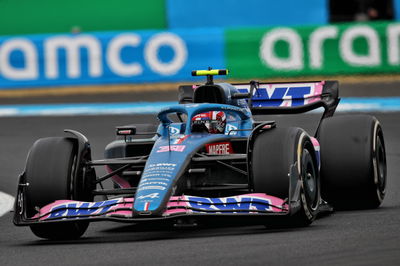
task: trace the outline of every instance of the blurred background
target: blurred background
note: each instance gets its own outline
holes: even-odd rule
[[[241,0],[154,0],[144,1],[122,0],[109,1],[101,0],[71,1],[31,0],[0,0],[0,98],[7,99],[52,91],[50,95],[65,92],[76,93],[80,92],[103,93],[155,90],[163,91],[175,89],[177,82],[193,82],[190,72],[195,69],[216,68],[227,68],[231,70],[230,80],[265,79],[263,80],[326,78],[344,76],[356,82],[366,77],[388,75],[392,78],[399,73],[400,57],[400,26],[397,22],[400,18],[400,0],[309,0],[305,1],[291,0],[247,0],[245,6]]]

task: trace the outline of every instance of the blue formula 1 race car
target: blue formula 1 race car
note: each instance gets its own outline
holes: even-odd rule
[[[25,170],[20,176],[14,219],[15,225],[28,225],[38,237],[50,239],[80,238],[92,221],[107,220],[136,223],[159,222],[177,225],[240,221],[240,223],[259,224],[275,227],[287,227],[308,226],[322,212],[337,208],[356,209],[377,208],[385,197],[386,177],[386,162],[383,132],[377,119],[367,115],[353,115],[333,116],[339,102],[337,81],[284,83],[262,83],[254,81],[244,84],[213,83],[213,75],[225,75],[227,70],[193,71],[192,75],[208,77],[204,85],[179,86],[179,104],[162,110],[158,113],[159,125],[129,125],[117,128],[117,138],[105,148],[105,159],[92,161],[89,141],[85,136],[73,130],[65,130],[70,136],[37,139],[29,153]],[[303,113],[317,108],[325,109],[315,134],[311,135],[299,127],[281,127],[273,121],[255,121],[256,115]],[[114,188],[104,189],[101,182],[111,178],[114,182]],[[105,167],[108,172],[103,176],[98,176],[95,169],[99,166]]]

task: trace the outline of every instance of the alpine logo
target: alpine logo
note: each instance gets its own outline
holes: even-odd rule
[[[140,200],[143,199],[150,198],[152,199],[159,198],[159,193],[150,193],[152,194],[142,195],[138,197],[136,198]]]

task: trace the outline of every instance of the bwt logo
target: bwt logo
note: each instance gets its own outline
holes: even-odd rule
[[[255,91],[252,97],[253,101],[262,101],[266,104],[262,104],[262,106],[281,106],[285,100],[291,100],[290,106],[297,106],[304,105],[305,103],[306,96],[308,96],[312,93],[310,86],[302,86],[300,87],[276,87],[260,88]],[[238,90],[242,93],[247,93],[250,91],[246,88],[239,88]]]
[[[118,199],[114,200],[111,200],[91,203],[87,202],[81,203],[70,203],[57,206],[52,209],[50,216],[45,219],[51,219],[69,217],[73,218],[79,216],[88,216],[96,214],[97,215],[103,214],[110,210],[114,205],[118,203]]]
[[[0,76],[12,80],[34,80],[39,78],[56,79],[60,77],[60,69],[65,68],[66,78],[75,79],[82,77],[82,66],[87,67],[87,75],[92,78],[100,77],[104,74],[105,66],[115,75],[123,77],[132,77],[141,75],[146,65],[154,73],[165,76],[171,76],[178,72],[185,64],[187,60],[187,48],[185,43],[178,35],[171,33],[161,33],[153,35],[149,39],[143,40],[141,35],[133,33],[124,33],[114,36],[109,40],[105,38],[99,39],[94,35],[82,34],[74,36],[70,35],[62,35],[45,38],[40,42],[25,38],[9,38],[0,44]],[[159,55],[159,51],[166,48],[172,51],[169,59],[166,63]],[[127,53],[127,48],[134,52]],[[44,77],[39,77],[42,70]]]
[[[265,199],[254,198],[248,197],[243,197],[238,199],[236,198],[204,198],[198,197],[188,196],[188,204],[193,208],[199,211],[229,211],[236,212],[234,211],[249,212],[252,210],[264,211],[268,211],[272,210],[271,203],[269,200]]]

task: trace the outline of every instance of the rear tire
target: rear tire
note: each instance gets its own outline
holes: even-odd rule
[[[300,128],[277,128],[263,132],[255,138],[252,156],[252,172],[254,191],[256,192],[263,193],[283,199],[288,199],[290,196],[290,186],[292,186],[292,191],[297,184],[290,184],[290,175],[291,171],[296,171],[296,175],[299,176],[301,183],[300,200],[301,206],[300,210],[287,219],[281,221],[277,224],[272,224],[273,227],[304,226],[310,225],[316,217],[318,211],[320,200],[320,187],[319,176],[314,148],[310,139],[306,133]]]
[[[77,148],[73,139],[57,137],[39,139],[35,142],[29,153],[25,171],[26,181],[29,185],[26,189],[27,216],[31,217],[37,213],[38,209],[57,200],[87,200],[93,197],[84,190],[85,182],[83,181],[82,172],[78,171],[77,181],[74,178],[75,169],[81,165],[77,160]],[[29,226],[33,233],[40,238],[53,239],[75,239],[80,237],[86,230],[88,226],[88,222],[82,221],[58,222],[52,224],[37,224]]]
[[[319,134],[321,149],[321,175],[322,197],[337,209],[369,209],[379,207],[384,198],[386,190],[386,158],[383,132],[378,120],[374,117],[365,115],[350,115],[346,116],[339,116],[326,119],[321,123]]]

